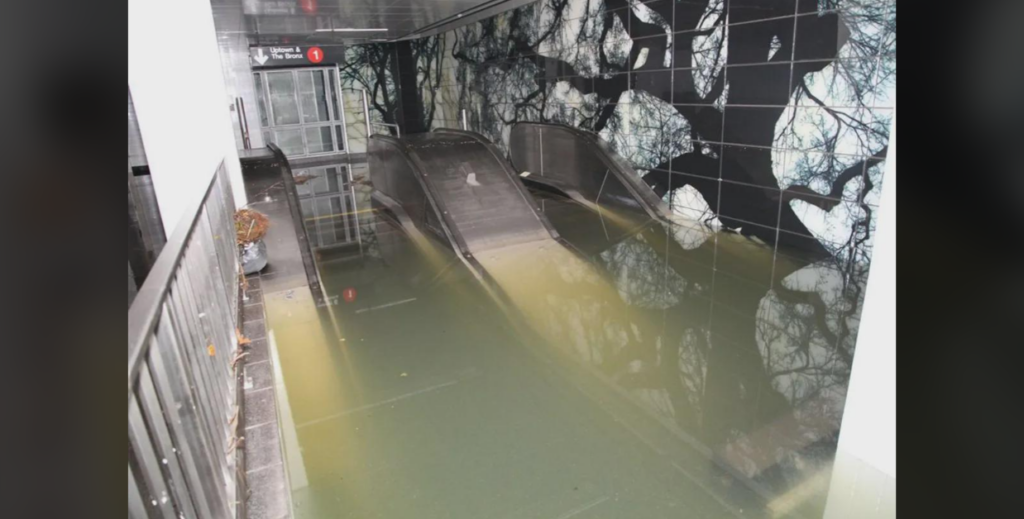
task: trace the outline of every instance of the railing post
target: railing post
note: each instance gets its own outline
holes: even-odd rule
[[[243,148],[247,150],[251,148],[249,141],[248,129],[246,124],[242,98],[236,96],[235,103],[235,110],[237,115],[240,132],[242,138]]]
[[[366,89],[361,89],[362,95],[364,117],[366,122],[367,134],[367,151],[369,148],[369,139],[373,134],[373,128],[374,124],[370,118],[369,98]],[[401,130],[399,124],[377,123],[378,125],[390,128],[394,128],[397,137],[401,139]]]
[[[237,352],[236,340],[238,283],[233,199],[228,192],[230,185],[223,162],[203,192],[188,206],[128,312],[128,446],[136,461],[129,465],[129,512],[131,517],[174,517],[230,518],[235,508],[237,483],[235,465],[225,457],[236,439],[230,425],[239,394],[235,393],[232,359]]]
[[[370,111],[369,107],[368,94],[365,88],[361,90],[362,96],[363,109],[367,133],[367,152],[369,149],[369,140],[373,133],[373,126],[370,117]]]
[[[347,130],[347,118],[345,114],[345,108],[344,91],[342,88],[340,67],[336,65],[335,68],[336,73],[335,74],[336,88],[338,93],[339,109],[338,119],[341,123],[343,128],[342,135],[344,150],[346,154],[350,154],[349,140]]]

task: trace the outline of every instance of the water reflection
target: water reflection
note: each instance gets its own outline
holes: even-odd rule
[[[722,470],[785,511],[799,510],[821,515],[828,483],[827,473],[835,454],[862,298],[863,280],[853,279],[828,263],[812,263],[737,234],[713,233],[696,224],[682,224],[668,229],[656,224],[619,242],[610,242],[587,263],[561,248],[502,251],[480,260],[547,343],[559,347],[595,371],[684,438],[692,439]],[[561,208],[553,223],[564,226],[566,210]],[[795,492],[799,499],[778,500]]]
[[[304,223],[311,245],[316,250],[326,250],[338,248],[362,249],[360,214],[357,208],[356,190],[354,188],[352,170],[348,165],[334,165],[305,169],[294,170]]]
[[[523,244],[476,257],[497,289],[489,295],[453,254],[438,243],[414,243],[362,203],[357,173],[352,193],[364,211],[339,215],[358,227],[363,247],[320,248],[322,281],[329,294],[358,293],[353,301],[316,309],[300,295],[268,295],[268,318],[275,336],[294,424],[295,445],[287,457],[302,459],[305,485],[293,490],[297,517],[504,517],[520,513],[555,517],[590,506],[595,514],[613,517],[820,517],[836,446],[862,296],[863,281],[836,267],[732,233],[713,232],[697,223],[617,229],[614,222],[635,222],[632,216],[615,218],[551,198],[541,205],[564,237],[586,236],[582,255],[554,242]],[[344,176],[335,185],[327,177],[305,184],[304,199],[342,197]]]

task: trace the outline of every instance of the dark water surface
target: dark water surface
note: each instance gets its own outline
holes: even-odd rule
[[[821,517],[828,489],[854,347],[864,281],[851,278],[840,263],[814,263],[795,251],[777,250],[755,240],[686,223],[668,227],[623,215],[597,214],[564,200],[539,196],[546,213],[575,251],[550,241],[516,245],[476,258],[492,280],[484,286],[440,243],[415,243],[376,217],[367,202],[366,187],[339,168],[311,172],[319,177],[303,190],[306,224],[318,247],[319,267],[327,295],[336,304],[320,309],[302,289],[265,294],[275,362],[287,468],[295,515],[300,518],[626,518]]]

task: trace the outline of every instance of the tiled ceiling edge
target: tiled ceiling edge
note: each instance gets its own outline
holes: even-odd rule
[[[540,0],[493,0],[450,17],[395,39],[395,41],[413,40],[431,36],[452,30],[522,6],[535,2]]]

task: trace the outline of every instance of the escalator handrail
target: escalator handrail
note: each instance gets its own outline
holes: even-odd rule
[[[288,208],[293,224],[307,282],[315,300],[319,304],[325,301],[319,268],[316,262],[312,244],[305,223],[294,175],[290,161],[282,150],[276,145],[268,142],[267,147],[272,153],[279,168]]]
[[[513,125],[511,132],[515,132],[517,127],[555,130],[567,132],[586,144],[620,181],[643,208],[651,218],[666,223],[672,222],[671,213],[665,205],[664,201],[657,197],[649,186],[645,184],[635,172],[635,169],[620,156],[608,147],[607,143],[596,134],[570,126],[552,123],[526,122],[518,122]]]

